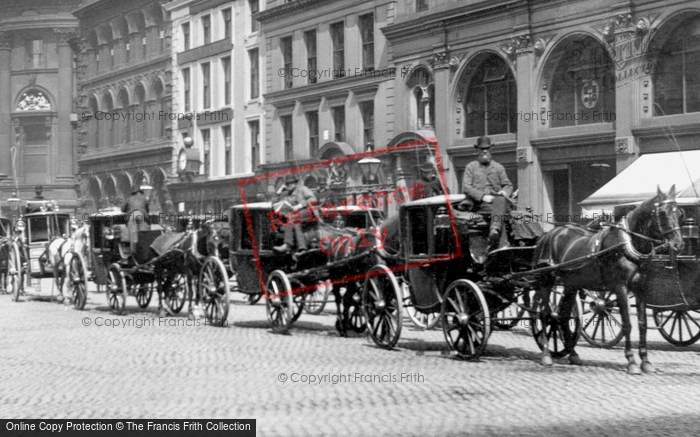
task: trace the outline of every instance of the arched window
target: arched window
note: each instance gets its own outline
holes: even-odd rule
[[[93,29],[90,33],[88,39],[88,50],[87,52],[89,57],[88,61],[90,74],[96,74],[99,69],[99,63],[100,59],[99,50],[99,45],[96,31]]]
[[[517,92],[516,85],[512,71],[503,59],[496,55],[491,55],[481,62],[474,72],[469,83],[464,100],[465,121],[466,123],[464,137],[472,137],[511,133],[517,133]]]
[[[435,124],[434,115],[434,108],[435,104],[434,95],[434,87],[432,74],[426,68],[419,68],[414,70],[408,80],[407,85],[411,93],[411,100],[409,104],[410,122],[411,129],[433,129]]]
[[[152,92],[155,99],[155,113],[159,114],[163,111],[167,111],[167,108],[165,106],[163,94],[163,86],[161,80],[156,80],[152,88]],[[156,129],[152,130],[154,137],[161,138],[165,137],[166,129],[167,117],[157,117],[154,122]]]
[[[678,25],[676,29],[666,40],[660,51],[657,63],[658,67],[653,77],[654,91],[654,116],[700,112],[700,17],[696,15]]]
[[[97,100],[93,95],[90,99],[89,105],[90,111],[93,117],[88,121],[89,125],[88,132],[89,130],[88,139],[89,142],[88,147],[93,147],[99,150],[101,141],[99,128],[100,122],[95,117],[99,109]]]
[[[142,85],[138,85],[135,91],[135,102],[138,106],[138,112],[145,113],[147,112],[147,108],[145,106],[145,93],[144,89]],[[145,140],[146,136],[145,131],[146,133],[146,120],[139,121],[135,121],[135,130],[134,141],[141,141]]]
[[[557,51],[559,58],[553,75],[550,95],[551,103],[549,119],[552,128],[609,122],[615,121],[615,70],[611,59],[603,45],[592,37],[584,36],[575,38],[566,43],[561,43]]]
[[[122,109],[123,121],[123,127],[120,127],[119,131],[121,132],[121,139],[120,143],[127,143],[131,142],[131,126],[129,110],[129,100],[128,95],[125,89],[122,89],[119,94],[119,101]]]
[[[97,120],[98,123],[105,123],[102,125],[107,127],[103,129],[104,133],[104,141],[102,141],[102,144],[112,146],[114,146],[116,142],[115,139],[115,131],[114,127],[115,123],[109,122],[105,122],[102,120]],[[110,93],[106,93],[103,99],[103,104],[104,112],[109,113],[113,113],[114,111],[113,101]]]

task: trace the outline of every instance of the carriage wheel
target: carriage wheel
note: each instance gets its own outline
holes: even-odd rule
[[[543,331],[547,340],[548,349],[552,358],[560,358],[566,356],[571,352],[570,348],[566,347],[565,341],[566,335],[573,335],[573,344],[576,345],[581,333],[581,302],[577,292],[575,296],[575,301],[570,316],[566,318],[560,315],[563,293],[559,288],[555,288],[548,293],[549,297],[546,302],[540,301],[536,294],[533,306],[536,316],[534,316],[531,325],[531,332],[541,350],[545,349],[541,339],[541,334]]]
[[[365,281],[362,294],[362,311],[369,329],[369,333],[372,339],[378,346],[389,349],[393,348],[399,340],[402,326],[402,304],[401,291],[397,279],[388,267],[381,265],[376,265],[371,268]]]
[[[205,317],[208,323],[217,326],[226,326],[229,310],[229,286],[228,275],[225,267],[221,260],[217,257],[207,257],[200,272],[199,283],[200,297],[204,306]]]
[[[87,298],[87,275],[84,267],[85,265],[81,255],[75,252],[71,257],[69,270],[70,274],[69,277],[73,302],[74,308],[78,310],[83,310],[85,306]]]
[[[516,292],[517,296],[516,302],[511,303],[508,307],[498,312],[492,322],[492,326],[500,330],[509,330],[516,326],[522,319],[530,303],[529,291],[525,292],[520,290]]]
[[[107,302],[114,313],[118,315],[125,312],[126,293],[127,291],[126,280],[123,272],[118,264],[111,264],[109,269],[106,288]]]
[[[176,314],[180,312],[184,306],[187,295],[187,279],[185,274],[181,273],[177,273],[168,281],[168,285],[166,291],[165,300],[172,313]]]
[[[680,346],[684,347],[689,346],[697,342],[700,338],[700,312],[696,311],[658,310],[654,308],[653,313],[654,320],[662,337],[675,346]]]
[[[294,305],[293,310],[292,323],[298,320],[302,313],[302,311],[306,309],[306,303],[307,293],[293,293],[292,300]],[[305,286],[303,283],[296,279],[290,279],[290,283],[292,287],[292,291],[297,290]]]
[[[154,284],[150,283],[145,283],[143,284],[139,284],[136,290],[135,296],[138,304],[140,308],[144,309],[148,307],[152,298]]]
[[[289,329],[293,321],[294,301],[293,303],[292,287],[288,277],[282,270],[274,270],[269,276],[266,285],[266,307],[268,319],[272,326],[273,331],[277,333],[286,333]]]
[[[465,279],[459,279],[450,284],[445,293],[441,308],[442,316],[442,326],[444,335],[449,347],[458,354],[460,358],[470,360],[478,358],[485,350],[490,334],[490,315],[485,297],[479,286],[473,282]]]
[[[582,329],[581,335],[591,345],[602,348],[612,348],[620,342],[624,335],[621,322],[616,316],[620,312],[615,310],[618,306],[617,298],[615,293],[611,291],[595,291],[583,290],[582,294],[583,298]]]
[[[350,305],[348,309],[348,317],[350,321],[350,325],[354,332],[361,333],[365,331],[367,327],[366,320],[363,313],[361,304],[362,300],[362,297],[359,286],[355,289],[357,290],[352,297]]]
[[[321,313],[325,307],[329,293],[329,287],[332,287],[332,285],[327,285],[326,281],[318,284],[314,292],[309,294],[305,300],[304,309],[308,314],[317,315]]]
[[[409,318],[416,327],[420,329],[427,330],[433,329],[440,321],[440,312],[425,313],[420,311],[415,308],[411,294],[409,283],[403,282],[401,285],[404,302],[404,308]]]
[[[8,280],[8,292],[12,292],[12,301],[17,302],[22,291],[21,273],[21,258],[17,244],[13,244],[9,247],[8,268],[7,272]]]

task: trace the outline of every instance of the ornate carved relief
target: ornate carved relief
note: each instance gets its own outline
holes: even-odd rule
[[[76,28],[53,28],[53,32],[58,38],[59,45],[65,45],[69,44],[70,39],[78,37],[78,33]]]
[[[19,103],[16,109],[21,111],[36,110],[51,110],[51,105],[49,102],[41,92],[32,91],[23,94],[23,98]]]

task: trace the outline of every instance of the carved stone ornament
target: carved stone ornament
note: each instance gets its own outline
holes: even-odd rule
[[[516,151],[516,161],[519,163],[528,163],[529,161],[528,153],[528,149],[526,148],[517,148]]]
[[[546,42],[544,39],[540,38],[535,43],[533,47],[536,55],[540,56],[544,53],[546,46]]]
[[[525,34],[527,35],[519,35],[511,38],[516,48],[516,49],[520,49],[525,48],[531,45],[531,39],[530,35]]]
[[[626,137],[619,137],[621,138],[616,138],[615,143],[616,154],[628,154],[629,152],[629,139]]]
[[[70,39],[78,37],[77,28],[56,28],[52,31],[58,38],[58,42],[62,45],[66,45]]]
[[[448,60],[448,56],[447,52],[441,52],[437,53],[434,53],[433,56],[432,60],[429,62],[432,64],[433,68],[442,68],[447,66]]]
[[[5,31],[0,31],[0,49],[10,49],[11,47],[11,35],[9,32]]]
[[[30,92],[28,93],[24,93],[22,100],[18,104],[16,109],[21,111],[38,110],[51,110],[51,105],[45,97],[41,92]]]

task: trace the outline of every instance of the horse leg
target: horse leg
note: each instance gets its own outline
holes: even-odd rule
[[[544,284],[539,288],[537,289],[534,299],[536,303],[540,303],[541,311],[535,317],[532,322],[537,324],[538,318],[542,328],[540,332],[540,344],[544,346],[542,348],[541,363],[544,366],[553,366],[553,361],[550,352],[548,349],[548,340],[546,336],[546,328],[548,324],[546,320],[550,311],[549,310],[549,297],[551,286]]]
[[[346,337],[347,334],[343,320],[341,307],[342,303],[342,298],[340,292],[340,287],[334,284],[332,287],[332,291],[335,298],[336,306],[336,322],[335,327],[341,337]]]
[[[637,306],[639,330],[640,339],[639,340],[639,354],[642,362],[641,367],[642,372],[647,373],[655,373],[656,371],[653,365],[648,360],[646,343],[647,323],[646,304],[641,298],[637,297]]]
[[[564,338],[565,344],[565,348],[570,351],[569,354],[569,363],[575,365],[582,365],[582,361],[575,350],[576,342],[576,332],[572,332],[570,328],[570,319],[571,313],[576,302],[576,297],[579,291],[578,289],[565,287],[563,297],[560,306],[560,314],[561,320],[565,321]]]
[[[627,369],[627,373],[636,375],[641,374],[641,371],[635,360],[631,342],[631,321],[627,287],[623,284],[615,285],[615,293],[619,304],[622,321],[622,330],[625,337],[625,356],[628,362]]]

